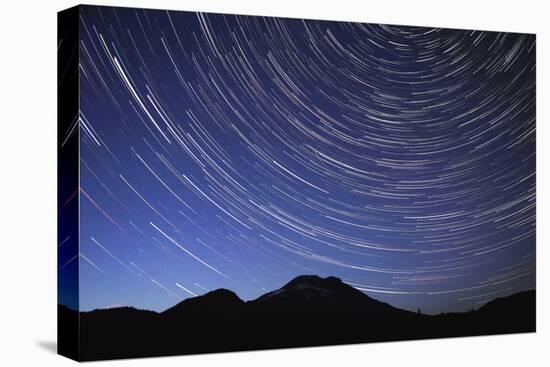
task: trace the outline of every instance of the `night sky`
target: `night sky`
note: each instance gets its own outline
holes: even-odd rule
[[[160,311],[184,299],[218,288],[231,289],[246,301],[281,286],[299,274],[334,275],[371,296],[401,308],[431,313],[475,309],[493,298],[535,288],[535,35],[369,24],[83,6],[80,21],[80,310],[126,305]]]

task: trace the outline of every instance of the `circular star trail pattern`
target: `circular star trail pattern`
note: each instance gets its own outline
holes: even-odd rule
[[[159,311],[185,298],[221,287],[232,289],[244,299],[252,299],[302,274],[334,275],[371,296],[399,307],[433,313],[474,308],[494,298],[535,287],[535,35],[324,21],[113,8],[83,7],[80,25],[81,259],[80,271],[81,310],[124,304]]]

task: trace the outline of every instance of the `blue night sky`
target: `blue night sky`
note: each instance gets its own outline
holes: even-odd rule
[[[80,21],[80,310],[126,305],[161,311],[187,298],[218,288],[230,288],[246,301],[281,286],[299,274],[333,275],[373,297],[401,308],[432,313],[477,308],[492,299],[535,287],[535,35],[369,24],[83,6]]]

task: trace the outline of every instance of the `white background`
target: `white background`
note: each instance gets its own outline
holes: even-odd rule
[[[76,4],[72,1],[48,0],[39,1],[3,0],[0,15],[0,301],[0,366],[63,366],[75,363],[55,354],[56,322],[56,12]],[[460,338],[439,340],[366,344],[362,345],[270,351],[104,362],[103,365],[131,366],[280,366],[317,366],[352,365],[385,366],[403,365],[410,366],[541,366],[550,364],[550,344],[548,284],[550,260],[548,256],[549,222],[548,176],[549,136],[547,122],[549,97],[549,68],[550,9],[545,9],[545,0],[488,1],[352,0],[316,1],[312,0],[245,0],[153,1],[149,0],[117,1],[94,1],[99,4],[247,14],[297,17],[411,25],[435,26],[537,33],[537,268],[537,334]]]

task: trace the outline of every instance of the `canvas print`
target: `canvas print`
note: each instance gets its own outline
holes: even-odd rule
[[[94,360],[530,332],[535,332],[536,195],[535,148],[535,35],[489,31],[93,6],[77,6],[58,14],[58,224],[58,353],[77,360]]]

